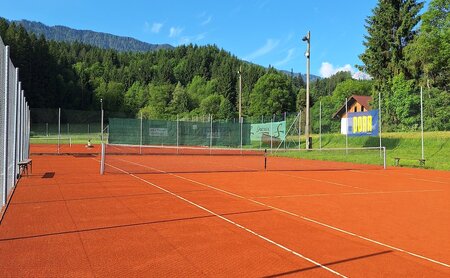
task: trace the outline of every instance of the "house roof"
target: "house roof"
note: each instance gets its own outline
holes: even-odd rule
[[[347,99],[347,106],[351,106],[354,102],[357,102],[362,106],[368,110],[371,110],[371,106],[370,106],[369,102],[372,101],[372,97],[370,96],[364,96],[352,95],[351,97]],[[342,117],[342,116],[345,112],[346,104],[344,103],[333,116],[333,118]]]

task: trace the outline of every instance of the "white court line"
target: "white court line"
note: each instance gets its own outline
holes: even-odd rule
[[[368,190],[370,189],[355,186],[334,182],[329,181],[325,180],[317,179],[306,177],[298,176],[275,172],[277,173],[275,174],[291,177],[306,180],[310,180],[318,182],[331,184],[333,185],[337,185],[343,187],[353,188],[356,189]]]
[[[322,264],[299,253],[264,236],[231,220],[208,209],[175,193],[159,186],[153,183],[133,174],[109,164],[106,164],[141,181],[159,189],[160,190],[169,194],[192,205],[213,215],[225,221],[254,235],[259,238],[272,244],[292,254],[305,260],[334,274],[341,277],[348,277]],[[134,162],[126,161],[132,163]],[[151,166],[147,168],[152,168]]]
[[[418,258],[440,265],[445,267],[450,268],[450,265],[418,254],[387,244],[353,233],[321,222],[317,221],[313,219],[290,212],[258,201],[251,199],[245,197],[213,186],[178,175],[161,170],[134,162],[123,160],[122,161],[134,164],[146,168],[155,170],[159,172],[167,174],[185,180],[189,181],[193,183],[198,184],[229,195],[246,200],[277,211],[282,212],[289,215],[297,217],[306,221],[311,222],[316,224],[345,234],[389,248],[409,255]]]
[[[394,172],[406,176],[410,179],[423,181],[428,182],[446,184],[450,184],[450,182],[447,182],[432,180],[420,178],[410,177],[413,176],[414,176],[414,174],[406,173]],[[370,174],[383,176],[392,177],[391,175],[387,174],[378,173],[366,171],[356,170],[351,170],[349,171],[365,174]],[[444,179],[446,178],[441,178]]]
[[[435,183],[445,184],[450,185],[450,182],[446,182],[431,180],[419,178],[409,178],[415,180],[430,182]]]
[[[256,199],[262,199],[281,198],[302,197],[306,197],[325,196],[329,196],[350,195],[360,195],[385,194],[406,193],[412,193],[433,192],[442,192],[445,190],[409,190],[405,191],[386,191],[364,192],[358,192],[336,193],[327,193],[307,194],[287,195],[265,196],[256,196],[251,198]]]

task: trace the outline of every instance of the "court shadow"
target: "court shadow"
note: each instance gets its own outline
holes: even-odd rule
[[[324,266],[330,266],[335,265],[357,260],[365,259],[376,256],[384,255],[393,252],[392,250],[386,250],[388,251],[384,251],[365,255],[346,259],[341,260],[322,264]],[[263,277],[267,278],[279,277],[283,276],[290,275],[311,270],[316,269],[322,267],[320,266],[314,266],[310,267],[304,268],[281,273],[279,273]]]

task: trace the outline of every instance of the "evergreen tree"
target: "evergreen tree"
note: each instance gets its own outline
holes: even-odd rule
[[[407,79],[411,76],[407,69],[404,54],[404,48],[413,40],[415,33],[414,28],[420,20],[418,14],[424,3],[417,3],[416,0],[379,0],[378,5],[372,10],[373,14],[366,19],[366,28],[368,33],[365,37],[364,45],[366,48],[364,53],[359,56],[364,65],[357,67],[362,71],[366,72],[379,81],[381,86],[385,86],[390,79],[395,75],[403,73]]]

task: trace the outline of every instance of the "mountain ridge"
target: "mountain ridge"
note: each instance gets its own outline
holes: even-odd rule
[[[98,32],[90,30],[83,30],[75,29],[65,26],[60,25],[50,26],[44,24],[40,22],[25,20],[16,20],[11,22],[23,26],[26,31],[39,35],[43,35],[48,40],[72,42],[78,42],[91,45],[105,49],[113,49],[121,52],[125,52],[129,51],[134,52],[156,51],[160,49],[173,49],[174,47],[169,44],[152,44],[141,41],[131,37],[120,36],[102,32]]]

